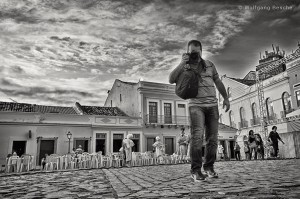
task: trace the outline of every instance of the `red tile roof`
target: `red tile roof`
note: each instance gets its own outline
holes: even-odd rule
[[[81,106],[81,108],[83,112],[83,114],[90,115],[97,115],[114,116],[127,116],[126,114],[117,107],[107,107],[89,106]]]
[[[0,111],[15,112],[29,112],[46,113],[50,113],[69,114],[77,114],[75,110],[71,107],[52,106],[39,105],[33,104],[22,103],[6,102],[0,102]]]
[[[246,85],[249,86],[254,85],[256,82],[256,80],[249,80],[243,79],[235,78],[227,77],[229,78],[236,81]]]

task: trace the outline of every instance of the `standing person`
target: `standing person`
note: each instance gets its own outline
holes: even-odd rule
[[[179,146],[179,151],[180,161],[184,161],[183,158],[183,157],[187,155],[188,140],[188,136],[186,135],[185,134],[185,129],[183,126],[181,129],[181,134],[177,142],[178,142]]]
[[[161,141],[159,136],[156,137],[156,141],[153,145],[153,147],[155,147],[156,158],[157,157],[160,163],[161,161],[162,163],[163,158],[162,155],[163,157],[164,151],[164,146],[162,142]]]
[[[238,143],[239,142],[235,142],[234,150],[236,159],[237,160],[239,161],[241,159],[240,154],[240,147]]]
[[[125,165],[126,167],[130,167],[132,158],[132,147],[134,146],[134,142],[131,140],[133,137],[133,135],[128,133],[127,138],[123,139],[122,144],[123,151],[125,154]]]
[[[274,157],[277,158],[279,150],[278,145],[278,140],[279,140],[284,144],[285,144],[279,135],[277,131],[277,126],[273,126],[272,129],[272,130],[269,135],[268,139],[271,143],[272,147],[273,145],[274,153]]]
[[[220,141],[218,144],[218,150],[217,148],[218,156],[220,159],[221,161],[221,159],[225,160],[224,157],[224,149],[223,145],[221,145]]]
[[[169,77],[169,82],[172,84],[177,82],[179,75],[189,68],[198,71],[199,75],[198,88],[198,93],[196,97],[189,99],[189,106],[191,133],[191,154],[190,152],[191,160],[191,176],[194,181],[206,180],[206,176],[201,172],[202,164],[202,154],[203,136],[205,131],[206,144],[203,168],[208,177],[217,178],[218,176],[214,169],[214,165],[216,158],[218,135],[218,122],[219,118],[218,103],[215,87],[218,89],[224,99],[223,104],[223,109],[226,105],[226,112],[230,109],[230,105],[225,87],[220,79],[217,71],[215,65],[211,62],[202,58],[202,45],[200,41],[196,40],[192,40],[188,42],[187,49],[188,54],[183,54],[180,64],[172,71]],[[193,54],[193,56],[189,55]]]
[[[244,145],[245,159],[248,160],[250,159],[250,150],[249,146],[248,141],[244,141]]]
[[[261,158],[262,159],[264,159],[264,146],[263,141],[260,135],[261,134],[255,134],[256,138],[257,150],[257,152]]]
[[[254,133],[254,131],[252,130],[250,130],[249,133],[248,141],[250,150],[249,157],[251,161],[252,155],[253,150],[254,152],[254,158],[256,161],[257,157],[257,148],[256,139]]]

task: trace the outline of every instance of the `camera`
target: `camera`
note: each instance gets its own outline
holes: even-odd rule
[[[189,54],[189,58],[188,62],[185,63],[187,64],[198,64],[198,63],[200,59],[200,54],[197,52],[190,52],[192,53],[187,53],[188,56]]]

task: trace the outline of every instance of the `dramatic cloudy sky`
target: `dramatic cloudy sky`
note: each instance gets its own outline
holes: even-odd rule
[[[103,106],[107,93],[116,78],[125,81],[138,82],[141,78],[146,81],[151,81],[167,83],[170,71],[180,62],[181,54],[185,52],[187,40],[195,39],[202,40],[204,50],[203,57],[215,63],[220,74],[224,74],[228,76],[242,78],[257,65],[260,51],[271,50],[271,44],[280,45],[288,54],[297,48],[300,32],[299,20],[300,16],[300,7],[298,2],[286,0],[276,1],[236,0],[232,1],[170,0],[65,0],[0,0],[0,100],[7,100],[11,99],[21,103],[32,103],[50,105],[65,105],[72,106],[77,101],[85,105],[94,105]],[[273,6],[282,6],[275,9]],[[263,8],[259,6],[268,6]]]

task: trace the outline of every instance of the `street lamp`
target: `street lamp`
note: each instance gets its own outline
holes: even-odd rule
[[[72,133],[69,132],[71,131],[68,131],[67,136],[68,140],[69,139],[68,152],[69,154],[70,152],[70,141],[72,137]]]

